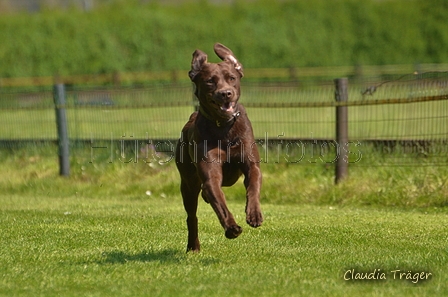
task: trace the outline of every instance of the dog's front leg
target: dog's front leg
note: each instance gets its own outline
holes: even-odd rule
[[[252,162],[247,163],[249,164],[245,164],[245,168],[243,170],[244,176],[245,174],[244,184],[246,188],[246,222],[252,227],[258,227],[262,225],[263,219],[261,211],[260,202],[260,192],[262,180],[262,176],[260,168],[258,163]]]
[[[207,159],[212,161],[201,160],[198,164],[198,172],[202,181],[202,194],[205,200],[209,202],[217,215],[220,222],[225,231],[225,236],[230,239],[238,237],[242,233],[242,228],[238,226],[232,214],[227,207],[225,197],[221,187],[223,179],[222,164],[221,162],[217,162],[218,159],[216,154],[208,152],[208,157]]]
[[[181,182],[181,191],[183,199],[184,207],[187,213],[188,240],[187,248],[187,252],[192,251],[199,252],[200,248],[200,244],[198,236],[198,221],[196,213],[197,213],[198,201],[198,195],[200,191],[200,182],[194,182],[195,179],[190,179],[190,183],[183,179]]]
[[[177,145],[176,152],[176,164],[181,176],[181,188],[180,186],[184,207],[187,214],[188,239],[187,250],[188,251],[200,252],[200,244],[198,236],[198,221],[197,217],[198,197],[201,190],[201,182],[198,175],[196,173],[196,168],[188,153],[188,148],[182,141],[185,137],[183,133],[181,140]]]

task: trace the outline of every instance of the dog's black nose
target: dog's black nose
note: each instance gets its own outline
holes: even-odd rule
[[[233,93],[231,90],[224,90],[220,91],[220,93],[223,99],[227,99],[232,97]]]

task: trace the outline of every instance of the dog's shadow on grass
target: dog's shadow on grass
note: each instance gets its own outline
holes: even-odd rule
[[[98,264],[125,264],[131,262],[150,262],[171,263],[175,264],[185,262],[189,257],[183,252],[178,250],[170,249],[165,250],[157,251],[143,251],[139,253],[130,253],[122,251],[103,252],[101,260],[97,261]],[[219,260],[214,258],[210,258],[198,257],[196,260],[204,265],[209,265],[220,262]]]

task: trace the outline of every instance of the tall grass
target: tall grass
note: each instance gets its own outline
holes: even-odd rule
[[[448,167],[446,161],[433,156],[415,156],[412,162],[407,159],[400,159],[401,152],[386,155],[369,146],[355,148],[360,151],[350,156],[349,173],[347,180],[338,186],[334,186],[334,157],[329,151],[324,155],[312,154],[309,145],[306,149],[304,155],[301,149],[294,151],[278,150],[278,145],[265,149],[260,147],[263,182],[262,200],[267,203],[327,205],[365,205],[396,207],[443,208],[448,206]],[[174,161],[169,155],[155,155],[151,152],[144,158],[135,158],[133,151],[125,150],[124,156],[120,148],[114,149],[112,159],[109,153],[100,154],[88,147],[73,148],[71,162],[71,178],[57,177],[58,171],[57,148],[53,146],[39,148],[33,145],[28,148],[1,151],[1,171],[0,186],[5,194],[57,197],[66,196],[105,196],[114,195],[144,198],[149,193],[154,197],[170,198],[179,196],[179,178]],[[225,189],[229,200],[242,202],[245,198],[244,187],[241,179],[236,186]]]
[[[113,5],[105,5],[87,13],[73,9],[65,11],[48,10],[32,14],[3,14],[0,20],[1,60],[0,77],[19,77],[109,73],[124,71],[135,71],[188,69],[192,51],[197,47],[209,52],[212,44],[219,41],[231,47],[247,68],[353,65],[361,64],[368,65],[388,64],[439,63],[446,61],[447,55],[445,49],[447,44],[446,21],[444,17],[448,8],[444,0],[416,1],[368,1],[336,0],[331,3],[323,0],[307,1],[262,1],[252,2],[241,1],[230,4],[219,4],[200,1],[188,1],[174,5],[142,4],[138,1],[110,1]]]

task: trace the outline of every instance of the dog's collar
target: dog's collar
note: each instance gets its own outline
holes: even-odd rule
[[[209,115],[203,108],[200,104],[199,108],[199,112],[207,119],[215,123],[217,127],[222,127],[230,125],[234,123],[240,115],[241,114],[240,111],[237,110],[236,112],[232,114],[232,117],[228,120],[218,120]]]

